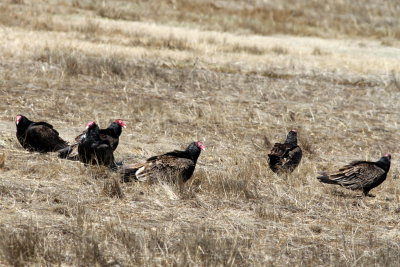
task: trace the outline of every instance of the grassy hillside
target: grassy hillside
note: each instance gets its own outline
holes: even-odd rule
[[[118,266],[147,265],[211,266],[219,265],[268,265],[396,266],[400,260],[399,134],[400,66],[398,6],[395,1],[367,1],[362,4],[330,1],[323,5],[316,1],[165,1],[14,1],[0,1],[0,234],[0,264],[7,266],[45,265]],[[36,121],[44,120],[53,124],[63,138],[71,142],[90,119],[104,127],[117,118],[127,121],[115,157],[127,163],[140,162],[151,156],[186,147],[191,141],[202,140],[208,148],[200,156],[193,178],[182,187],[167,184],[119,183],[119,176],[99,167],[86,168],[82,164],[58,159],[54,153],[43,155],[24,151],[16,140],[14,118],[19,112]],[[333,170],[355,159],[377,160],[384,153],[392,153],[392,166],[387,180],[379,187],[371,191],[377,198],[360,198],[359,193],[319,183],[315,176],[318,170]],[[288,131],[294,128],[298,130],[300,144],[304,151],[302,164],[289,176],[276,176],[267,166],[267,154],[273,143],[283,141]]]

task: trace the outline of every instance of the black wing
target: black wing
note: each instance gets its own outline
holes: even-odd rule
[[[355,190],[360,190],[366,188],[373,188],[381,183],[385,180],[386,176],[386,171],[381,168],[372,162],[359,161],[355,161],[339,169],[338,171],[330,173],[325,173],[321,176],[317,177],[320,181],[324,183],[337,184],[350,189]]]
[[[116,167],[112,148],[109,142],[100,139],[98,132],[98,130],[89,134],[89,132],[87,133],[85,138],[81,140],[78,146],[78,153],[80,161],[87,164],[101,165],[108,166],[112,168]]]
[[[50,152],[59,150],[64,148],[68,146],[67,142],[60,138],[58,133],[50,124],[41,122],[43,123],[36,123],[32,125],[27,129],[26,134],[26,141],[35,151],[44,152]]]
[[[161,181],[184,182],[188,180],[192,175],[194,171],[195,167],[195,163],[191,160],[186,158],[179,158],[172,156],[166,155],[162,155],[149,158],[145,163],[139,163],[125,166],[121,172],[123,173],[125,178],[128,176],[133,177],[134,180],[143,181],[152,181],[150,182]]]
[[[289,144],[285,144],[275,143],[275,144],[271,151],[268,155],[269,159],[269,165],[272,171],[277,172],[283,172],[281,171],[291,172],[298,166],[301,160],[302,156],[302,149],[298,146],[293,146]]]

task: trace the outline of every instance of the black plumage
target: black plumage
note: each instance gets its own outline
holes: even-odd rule
[[[61,138],[58,133],[51,124],[44,122],[34,122],[30,120],[26,117],[22,115],[16,115],[16,126],[17,130],[16,135],[19,142],[26,150],[30,151],[34,151],[43,153],[56,151],[64,148],[68,146],[68,143]]]
[[[119,138],[122,132],[122,128],[126,128],[126,123],[122,120],[118,119],[110,124],[108,128],[99,130],[100,139],[109,141],[114,152],[118,146],[119,142]],[[88,126],[87,126],[86,130],[79,135],[75,138],[75,143],[59,151],[58,157],[65,158],[71,160],[79,160],[78,153],[78,145],[86,136]],[[91,123],[90,121],[88,125],[89,125]]]
[[[84,137],[80,141],[78,145],[78,156],[80,161],[86,164],[99,165],[110,166],[108,167],[115,168],[115,163],[113,153],[113,149],[111,144],[109,140],[104,140],[100,138],[100,130],[98,126],[95,122],[88,123],[88,128]]]
[[[122,128],[126,128],[126,123],[119,119],[110,124],[108,128],[99,130],[100,138],[103,140],[108,139],[113,149],[114,152],[118,146],[119,142],[119,138],[122,132]]]
[[[302,157],[302,150],[297,144],[297,133],[295,130],[291,130],[288,134],[286,140],[283,144],[281,143],[275,143],[275,144],[268,156],[269,161],[269,165],[272,171],[276,173],[288,173],[293,172],[295,168],[299,165]]]
[[[317,177],[322,183],[333,184],[339,185],[352,190],[362,190],[365,196],[373,196],[369,195],[369,191],[378,186],[385,181],[388,172],[390,168],[391,156],[390,154],[386,154],[376,162],[362,161],[354,161],[335,172],[330,173],[322,172],[320,173],[321,175]]]
[[[176,150],[158,156],[154,156],[147,159],[146,162],[123,166],[121,170],[125,181],[134,180],[155,182],[159,180],[175,182],[185,182],[190,179],[195,169],[198,157],[200,156],[201,150],[205,150],[205,145],[201,142],[193,142],[183,151]]]

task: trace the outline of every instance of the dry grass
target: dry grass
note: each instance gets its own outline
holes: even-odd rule
[[[291,0],[283,1],[217,1],[204,0],[190,1],[185,0],[143,1],[113,1],[107,2],[82,0],[74,2],[81,8],[92,10],[102,17],[120,20],[141,21],[146,21],[150,20],[165,23],[199,27],[200,24],[203,29],[222,31],[233,31],[243,33],[260,34],[265,35],[279,33],[309,36],[333,37],[344,36],[352,36],[382,38],[387,42],[398,39],[400,35],[399,20],[397,15],[398,11],[398,6],[395,0],[378,3],[373,0],[360,2],[338,1],[331,0],[322,2],[314,1],[297,1]]]
[[[397,17],[391,1],[380,4],[370,1],[363,4],[330,2],[326,5],[303,1],[267,4],[242,2],[170,1],[34,1],[1,2],[0,31],[0,200],[0,264],[17,266],[35,265],[110,266],[159,265],[212,266],[219,265],[396,266],[400,260],[400,240],[399,221],[400,205],[397,162],[400,138],[398,134],[400,50],[396,47]],[[172,184],[120,183],[120,177],[101,168],[87,168],[79,163],[60,160],[53,154],[44,155],[23,151],[15,137],[14,115],[21,113],[34,120],[45,120],[53,124],[65,139],[72,141],[89,120],[96,120],[102,127],[118,117],[127,121],[115,157],[128,163],[142,161],[150,156],[186,146],[193,140],[204,140],[208,148],[201,154],[194,176],[186,185]],[[354,192],[321,184],[315,178],[317,171],[334,169],[354,159],[376,160],[382,153],[392,153],[393,163],[387,181],[373,191],[377,198],[361,198]],[[266,156],[273,143],[284,139],[288,130],[297,128],[304,153],[303,161],[293,174],[279,177],[268,169]],[[257,36],[251,34],[277,33],[323,36],[333,39],[306,38],[289,36]],[[355,38],[335,40],[335,35]],[[322,9],[328,15],[320,17]]]

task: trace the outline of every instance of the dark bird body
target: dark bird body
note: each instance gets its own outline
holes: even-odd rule
[[[329,184],[334,184],[339,185],[352,190],[362,190],[365,196],[373,196],[368,194],[370,190],[378,186],[385,181],[388,172],[390,168],[391,154],[386,154],[376,162],[362,161],[354,161],[335,172],[329,173],[324,172],[320,173],[321,175],[317,177],[321,182]]]
[[[102,165],[111,167],[112,169],[115,165],[112,146],[109,140],[105,139],[101,139],[100,134],[100,130],[96,123],[92,122],[88,124],[88,128],[84,138],[82,138],[78,144],[78,156],[80,161],[86,164],[98,165]]]
[[[121,120],[116,120],[110,124],[108,128],[99,130],[99,135],[101,140],[108,140],[114,152],[118,146],[119,142],[119,138],[122,132],[122,128],[125,128],[126,126],[125,122]],[[71,160],[79,160],[78,151],[78,145],[82,140],[86,138],[88,128],[75,138],[75,143],[59,151],[58,157],[65,158]]]
[[[158,156],[154,156],[146,160],[146,162],[124,166],[121,171],[125,181],[133,180],[144,181],[150,181],[154,182],[158,180],[163,180],[175,182],[185,182],[190,179],[195,169],[196,163],[201,151],[205,149],[205,146],[200,142],[193,142],[183,151],[175,150]]]
[[[67,142],[60,138],[59,133],[49,123],[43,122],[34,122],[22,115],[17,115],[16,120],[16,125],[17,131],[16,135],[19,142],[26,150],[30,151],[34,151],[43,153],[56,151],[64,148],[68,146]]]
[[[118,146],[119,142],[119,138],[122,132],[122,128],[125,128],[126,126],[125,122],[121,120],[116,120],[110,124],[108,128],[99,130],[100,138],[103,140],[108,139],[113,149],[114,152]]]
[[[295,168],[299,165],[302,157],[302,152],[301,148],[297,144],[297,133],[294,129],[288,133],[286,141],[282,144],[283,143],[275,143],[275,144],[271,151],[268,155],[269,159],[269,165],[272,171],[276,173],[288,173],[293,172]]]

